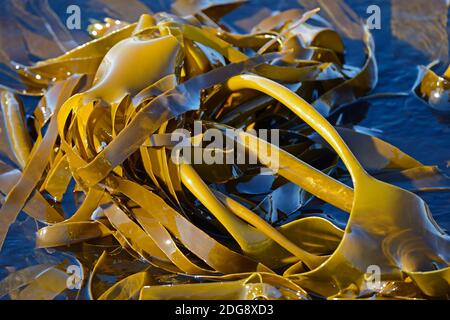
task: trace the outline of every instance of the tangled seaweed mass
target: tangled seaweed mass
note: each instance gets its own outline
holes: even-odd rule
[[[427,166],[385,141],[358,131],[356,127],[334,127],[329,119],[338,109],[366,96],[377,84],[377,70],[371,33],[364,27],[352,35],[363,44],[365,61],[361,69],[344,64],[344,41],[317,9],[296,9],[274,14],[255,25],[249,34],[236,34],[220,23],[220,18],[243,1],[224,1],[193,8],[185,15],[182,0],[177,8],[180,14],[142,14],[137,23],[106,19],[89,27],[92,40],[55,58],[24,66],[14,66],[24,88],[11,81],[2,83],[1,104],[3,119],[2,152],[6,155],[0,163],[0,247],[20,212],[25,212],[37,224],[36,247],[62,255],[12,272],[0,282],[0,295],[15,299],[52,299],[63,293],[69,298],[114,299],[206,299],[419,298],[446,298],[450,292],[450,237],[434,221],[426,203],[414,191],[448,190],[448,178],[434,166]],[[255,155],[256,164],[192,164],[184,159],[176,163],[170,158],[175,145],[170,136],[177,128],[192,132],[196,122],[201,120],[201,133],[190,140],[202,140],[207,129],[218,129],[226,141],[229,128],[241,129],[239,143],[247,155]],[[438,110],[449,100],[449,71],[441,78],[427,68],[414,92]],[[279,145],[274,145],[248,133],[250,129],[279,129]],[[30,122],[25,119],[21,96],[40,96]],[[368,270],[376,265],[382,279],[378,287],[368,280]],[[67,288],[70,266],[82,270],[72,288]],[[191,147],[204,152],[212,152],[204,140]],[[270,156],[261,152],[257,145],[271,146]],[[345,218],[332,217],[334,211]]]

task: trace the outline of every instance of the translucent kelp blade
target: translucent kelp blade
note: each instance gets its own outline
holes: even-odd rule
[[[51,267],[42,273],[38,276],[27,286],[23,289],[18,292],[13,298],[15,300],[53,300],[57,296],[67,289],[67,282],[69,275],[65,272],[55,267]]]
[[[256,228],[270,238],[280,246],[289,251],[295,256],[299,248],[311,253],[322,256],[328,255],[334,251],[342,238],[343,232],[328,221],[324,219],[316,217],[309,217],[290,222],[278,228],[274,228],[265,221],[235,200],[220,193],[215,192],[219,199],[234,213],[243,220]],[[275,243],[271,243],[265,239],[266,252],[272,252],[271,256],[281,261],[288,258],[278,247]]]
[[[380,180],[397,186],[410,191],[414,192],[437,191],[450,191],[450,178],[445,174],[436,166],[422,166],[400,171],[382,173],[374,176]]]
[[[448,2],[444,0],[432,0],[428,6],[423,6],[420,0],[415,0],[411,1],[405,0],[391,0],[391,13],[392,17],[391,22],[392,34],[397,38],[408,43],[413,47],[421,51],[427,55],[432,59],[438,59],[444,62],[448,62],[448,45],[447,22]]]
[[[69,246],[78,243],[107,236],[111,234],[110,230],[102,224],[97,221],[85,221],[81,222],[68,222],[60,223],[45,227],[39,230],[36,236],[36,248],[46,248],[64,246]]]
[[[139,296],[141,289],[145,286],[149,284],[149,279],[150,277],[148,272],[144,271],[131,275],[117,283],[101,295],[97,300],[126,300],[135,299]]]
[[[342,32],[346,36],[352,39],[362,39],[364,36],[363,22],[362,22],[360,17],[352,10],[350,6],[346,4],[343,0],[330,1],[318,0],[298,0],[298,3],[302,5],[306,8],[311,10],[311,9],[319,7],[325,14],[327,19],[332,22],[333,27]]]
[[[0,35],[0,41],[7,43],[9,35],[14,33],[17,38],[17,32],[21,33],[22,46],[27,48],[20,51],[15,47],[2,46],[2,52],[1,57],[3,73],[7,73],[6,78],[12,80],[5,85],[20,94],[42,95],[42,91],[53,80],[66,78],[67,74],[80,73],[94,73],[105,52],[105,48],[109,47],[130,35],[135,25],[132,24],[85,45],[77,47],[78,41],[82,42],[87,41],[86,37],[81,39],[74,39],[46,1],[36,2],[31,8],[26,8],[22,5],[9,0],[7,4],[14,14],[2,20],[5,24],[3,29],[5,32]],[[42,59],[51,59],[29,67],[24,67],[35,61],[21,54],[36,49],[42,50],[38,52],[31,52]],[[107,10],[108,4],[101,8],[97,2],[86,10]],[[18,23],[17,20],[26,18],[23,15],[35,23],[26,24]],[[9,28],[16,28],[15,32],[8,32]],[[124,10],[119,16],[127,15]],[[63,57],[53,58],[63,53]],[[26,30],[32,25],[31,30]]]
[[[190,261],[188,257],[180,250],[168,231],[164,228],[160,222],[159,222],[147,212],[143,209],[138,208],[133,210],[134,215],[144,230],[152,237],[159,247],[173,263],[175,265],[183,271],[190,274],[211,274],[215,271],[203,268]]]
[[[92,264],[91,270],[86,284],[87,294],[90,299],[97,299],[107,292],[109,292],[108,297],[117,297],[116,294],[120,293],[118,289],[122,288],[121,282],[128,277],[137,274],[147,273],[146,281],[145,284],[154,284],[153,276],[164,275],[165,273],[152,268],[148,264],[130,255],[124,250],[118,248],[97,246],[96,250],[100,250],[96,256],[96,260]],[[114,286],[116,289],[111,290]],[[124,293],[126,291],[120,291]]]
[[[2,297],[21,288],[22,287],[30,283],[40,274],[45,271],[52,267],[51,265],[41,264],[32,266],[13,272],[0,281],[0,297]]]
[[[378,179],[401,187],[411,191],[443,191],[448,190],[449,182],[449,178],[436,167],[430,166],[426,166],[394,146],[374,136],[371,136],[351,129],[337,127],[336,129],[344,140],[347,145],[366,170],[375,174]],[[323,143],[323,139],[314,135],[313,140]]]
[[[64,219],[59,212],[54,208],[52,207],[38,190],[35,190],[31,195],[29,199],[23,208],[23,211],[27,213],[31,217],[41,222],[51,224],[56,222],[60,222]],[[21,176],[21,172],[17,169],[13,169],[13,168],[5,164],[0,162],[1,173],[0,174],[0,192],[5,195],[9,193],[14,185],[18,182]],[[4,200],[2,196],[2,205],[5,199]]]
[[[2,90],[2,156],[6,163],[0,162],[0,238],[4,238],[21,209],[28,214],[27,224],[18,221],[20,236],[36,240],[36,248],[58,248],[49,254],[79,258],[90,277],[81,283],[89,299],[183,298],[284,299],[309,299],[308,293],[332,299],[365,299],[443,297],[449,292],[449,238],[434,222],[425,203],[412,193],[370,177],[365,170],[378,179],[415,191],[446,191],[449,179],[435,167],[427,166],[380,139],[362,133],[361,127],[334,128],[317,111],[327,116],[366,95],[377,83],[373,41],[368,31],[362,28],[360,19],[341,1],[301,1],[309,11],[295,9],[270,16],[248,34],[238,34],[220,17],[243,1],[197,1],[189,7],[178,1],[187,11],[182,17],[167,13],[153,14],[139,1],[133,1],[135,7],[114,1],[97,0],[86,5],[82,15],[109,10],[110,17],[101,22],[92,21],[88,31],[94,39],[81,46],[70,47],[53,37],[60,52],[46,57],[47,48],[34,45],[40,39],[48,44],[47,31],[39,38],[38,26],[32,24],[43,20],[27,13],[41,9],[50,29],[58,23],[46,2],[31,5],[11,4],[31,22],[18,29],[19,62],[0,71],[7,76],[4,85],[20,80],[26,94],[45,95],[25,119],[18,96]],[[241,129],[238,142],[246,156],[256,156],[256,164],[193,164],[174,161],[174,130],[181,129],[205,144],[192,148],[204,152],[230,153],[229,147],[212,148],[201,140],[207,135],[195,133],[194,122],[202,120],[202,131],[218,127],[222,138],[231,127]],[[21,279],[15,283],[6,278],[8,298],[52,299],[61,295],[69,299],[79,294],[62,288],[69,276],[60,265]],[[263,139],[251,138],[250,131],[264,128],[281,130],[280,143],[267,155],[253,145]],[[360,40],[366,55],[362,68],[344,64],[346,50],[341,35]],[[368,288],[367,273],[370,266],[380,266],[382,288]],[[442,77],[433,78],[432,83],[448,81],[449,71]],[[0,49],[0,61],[9,64],[11,59]],[[332,23],[322,18],[315,9],[319,6]],[[25,98],[27,112],[34,99]],[[424,99],[436,91],[434,83]],[[10,256],[9,239],[4,254]],[[337,121],[346,127],[346,116]],[[47,256],[42,262],[53,266]],[[7,54],[13,49],[7,41]],[[143,14],[135,24],[138,12]]]
[[[255,69],[255,73],[264,76],[273,80],[287,82],[292,82],[299,83],[297,82],[320,81],[342,79],[344,78],[343,74],[339,72],[335,66],[331,63],[324,63],[318,65],[295,68],[296,67],[289,67],[262,65],[256,68]]]
[[[422,291],[425,294],[432,297],[434,296],[441,297],[447,295],[450,290],[450,268],[449,267],[442,269],[433,271],[425,272],[406,272],[409,276],[414,282]]]
[[[337,127],[336,129],[352,152],[365,169],[371,172],[376,172],[385,169],[410,169],[424,165],[396,147],[384,141],[379,138],[362,133],[346,128]],[[327,145],[323,138],[317,135],[313,135],[312,139],[323,144]]]
[[[57,123],[56,114],[54,114],[44,137],[38,147],[35,147],[24,170],[20,179],[9,192],[5,202],[0,211],[0,248],[2,246],[10,225],[14,222],[18,214],[25,204],[27,199],[35,188],[45,169],[57,138]],[[56,103],[55,112],[57,113],[59,108],[65,100],[69,98],[72,93],[76,88],[80,80],[80,76],[74,76],[65,81],[59,83],[48,92],[48,100],[52,101]]]
[[[254,273],[243,279],[234,281],[188,284],[169,286],[148,286],[143,288],[140,295],[141,300],[153,299],[168,300],[190,299],[195,300],[244,300],[267,299],[304,299],[307,297],[298,292],[300,288],[292,292],[289,288],[285,288],[276,281],[276,277],[264,274]]]
[[[151,9],[141,0],[131,0],[126,3],[122,1],[118,0],[96,0],[96,1],[89,3],[89,10],[95,11],[97,15],[101,14],[105,14],[112,18],[127,21],[134,21],[138,20],[141,15],[147,13],[151,13]]]
[[[26,166],[31,149],[31,139],[28,133],[23,106],[18,97],[7,91],[0,90],[0,101],[1,109],[0,114],[2,115],[1,134],[0,138],[2,142],[1,151],[10,156],[10,160],[14,161],[22,170]],[[5,142],[9,144],[6,146],[2,146]]]
[[[439,279],[441,284],[434,291],[429,289],[422,283],[416,282],[417,286],[426,293],[439,296],[448,292],[448,269],[450,238],[436,224],[431,216],[425,203],[418,197],[406,191],[365,176],[357,178],[355,189],[355,201],[345,234],[340,245],[327,262],[317,269],[309,272],[292,276],[299,284],[325,296],[344,290],[352,284],[356,283],[355,294],[364,289],[365,285],[364,275],[370,265],[377,265],[386,279],[402,279],[402,272],[410,273],[420,272]],[[348,271],[347,276],[340,276],[330,281],[331,286],[323,284],[319,287],[314,281],[322,278],[336,268]],[[359,192],[359,190],[372,190],[372,192]],[[439,272],[433,271],[437,267]],[[421,230],[416,232],[411,230]]]
[[[303,100],[285,88],[266,79],[250,76],[239,76],[230,79],[227,84],[233,90],[253,88],[275,97],[291,108],[326,140],[336,151],[348,169],[352,177],[355,195],[351,214],[341,242],[334,253],[322,265],[311,271],[292,276],[301,286],[324,296],[329,296],[346,289],[352,284],[356,284],[356,293],[365,286],[364,275],[370,265],[378,265],[385,276],[392,279],[402,279],[402,272],[435,272],[435,268],[440,269],[438,276],[448,283],[446,271],[449,267],[450,237],[441,230],[433,219],[425,202],[415,194],[377,180],[368,175],[335,129],[315,110]],[[442,293],[446,290],[446,286],[435,291]],[[344,273],[333,274],[333,270],[340,270]],[[328,279],[319,285],[322,279]],[[420,289],[421,284],[417,283]]]
[[[347,212],[351,211],[351,207],[353,196],[353,191],[349,188],[341,183],[329,177],[320,171],[314,168],[285,151],[273,145],[267,146],[267,142],[245,132],[241,132],[238,141],[239,144],[244,144],[245,148],[249,148],[249,152],[256,154],[260,161],[279,174],[289,180],[320,198]],[[263,150],[270,150],[270,153],[263,153],[256,150],[250,150],[251,146],[257,146]],[[308,179],[304,179],[304,176],[308,176]],[[316,187],[320,185],[324,189]]]
[[[27,81],[22,82],[17,73],[17,62],[21,64],[31,64],[35,58],[41,59],[45,59],[56,56],[75,47],[77,43],[49,5],[48,1],[39,1],[31,3],[12,1],[7,0],[3,3],[4,9],[1,14],[0,30],[0,73],[4,82],[2,86],[8,87],[20,93],[30,90],[29,93],[37,95],[42,95],[41,87],[37,86],[27,86]],[[22,22],[27,20],[27,24]]]
[[[183,243],[185,247],[191,251],[213,268],[218,271],[226,273],[234,273],[242,271],[250,271],[256,269],[256,263],[253,261],[237,253],[222,245],[193,224],[169,206],[159,197],[145,188],[131,181],[119,181],[116,185],[116,189],[133,200],[159,221],[179,240]],[[162,211],[155,208],[162,208]]]
[[[171,8],[174,13],[181,16],[185,16],[197,14],[203,12],[212,19],[217,20],[230,11],[231,11],[248,0],[217,0],[213,1],[209,0],[199,0],[191,1],[181,0],[177,0],[172,4]]]
[[[374,51],[375,50],[373,37],[368,30],[365,30],[364,37],[364,41],[366,45],[366,53],[367,57],[364,65],[356,76],[328,91],[313,103],[314,107],[321,112],[322,115],[327,116],[338,106],[342,106],[354,102],[360,97],[368,93],[375,87],[378,80],[377,67]]]
[[[158,259],[164,262],[169,262],[169,260],[165,254],[157,245],[152,238],[148,235],[135,223],[130,219],[127,216],[121,209],[114,205],[104,205],[102,208],[111,223],[130,243],[132,248],[136,249],[139,254],[146,258],[153,259]]]
[[[84,168],[80,168],[77,173],[87,185],[91,185],[103,179],[114,167],[122,162],[132,153],[138,149],[148,136],[151,133],[165,121],[181,113],[199,108],[199,93],[202,88],[208,88],[223,81],[225,79],[255,65],[263,63],[266,60],[262,57],[257,57],[244,62],[229,65],[220,69],[214,70],[206,74],[194,78],[178,86],[173,90],[159,96],[153,100],[141,110],[124,130],[90,163]],[[130,146],[130,141],[134,142]],[[160,117],[164,114],[164,118]]]

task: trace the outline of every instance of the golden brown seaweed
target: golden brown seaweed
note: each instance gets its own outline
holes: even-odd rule
[[[43,223],[36,235],[36,247],[72,251],[89,275],[83,282],[91,299],[310,299],[310,294],[331,298],[401,298],[444,297],[450,293],[449,253],[450,238],[434,221],[424,200],[409,191],[445,191],[450,187],[448,177],[432,166],[427,166],[381,139],[360,133],[354,128],[334,128],[327,119],[336,110],[365,96],[378,82],[372,35],[342,2],[301,1],[308,10],[290,10],[263,20],[249,34],[236,34],[220,23],[220,17],[244,1],[197,1],[194,6],[178,0],[172,8],[177,15],[143,13],[138,22],[129,21],[107,26],[112,20],[105,20],[100,33],[92,34],[94,40],[56,57],[28,66],[20,66],[17,71],[32,94],[45,91],[34,112],[34,131],[26,126],[19,98],[7,90],[1,90],[4,134],[1,149],[18,168],[0,162],[0,248],[20,211]],[[259,162],[253,165],[190,164],[183,158],[173,163],[171,133],[181,128],[191,131],[195,120],[202,120],[202,129],[217,128],[228,139],[226,128],[242,129],[239,142],[247,155],[254,155]],[[26,268],[0,282],[0,294],[16,299],[53,299],[66,289],[67,274],[58,266],[44,264]],[[351,75],[344,67],[344,43],[333,25],[342,33],[364,43],[365,63]],[[349,213],[345,229],[332,219],[296,214],[313,199]],[[244,130],[267,127],[281,129],[281,144],[276,146],[251,135]],[[447,80],[427,71],[418,90],[426,100]],[[367,267],[380,266],[383,286],[377,290],[367,286]],[[69,193],[76,199],[76,210],[70,214],[58,206]],[[302,194],[302,202],[292,208],[282,207],[278,193],[285,197],[284,204]],[[271,148],[270,157],[255,148],[255,142]],[[317,16],[318,3],[332,25]],[[210,148],[200,143],[192,147],[211,153]],[[343,170],[352,178],[350,183],[338,173]],[[339,157],[347,168],[337,170]],[[132,16],[137,12],[130,9],[122,14]],[[204,131],[190,142],[201,141]],[[103,273],[112,277],[110,282],[104,280]]]

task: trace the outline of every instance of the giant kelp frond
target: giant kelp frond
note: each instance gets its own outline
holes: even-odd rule
[[[177,15],[163,13],[142,15],[138,22],[105,20],[89,28],[93,40],[48,60],[16,68],[29,95],[43,94],[35,108],[32,126],[26,124],[20,96],[7,89],[1,90],[2,136],[1,152],[7,157],[0,165],[0,246],[4,246],[8,230],[22,210],[39,223],[36,248],[58,248],[72,255],[85,273],[80,289],[92,299],[257,299],[309,299],[311,294],[328,298],[385,297],[409,298],[444,297],[450,293],[450,238],[434,221],[425,202],[413,191],[448,190],[450,180],[435,167],[426,166],[385,141],[348,128],[335,128],[328,120],[342,107],[356,101],[374,89],[378,77],[371,32],[362,28],[365,61],[362,67],[345,65],[343,38],[317,17],[318,11],[291,10],[265,19],[248,34],[237,34],[220,23],[220,17],[242,1],[202,2],[192,8],[180,0],[173,6]],[[0,282],[0,295],[9,294],[10,298],[53,298],[65,290],[68,276],[63,271],[67,263],[42,263],[19,271]],[[192,163],[187,155],[172,158],[177,145],[172,136],[180,130],[198,135],[189,137],[189,150],[222,159],[239,146],[246,157],[254,156],[256,163]],[[419,89],[427,100],[441,86],[430,70]],[[279,129],[280,138],[277,145],[249,133],[257,129]],[[216,129],[223,141],[231,141],[231,147],[208,145],[208,129]],[[366,278],[371,266],[379,267],[382,285],[374,288]],[[343,221],[326,212],[329,204],[348,216]],[[71,198],[75,211],[61,204]],[[239,128],[237,141],[229,130]],[[269,154],[261,152],[262,147],[271,149]],[[200,133],[194,130],[200,121]]]

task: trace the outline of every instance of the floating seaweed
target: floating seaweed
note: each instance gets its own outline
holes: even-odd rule
[[[98,20],[88,29],[93,39],[56,57],[18,68],[15,81],[5,83],[1,90],[1,150],[6,159],[0,163],[0,248],[21,210],[37,221],[36,248],[55,249],[66,256],[65,262],[43,261],[14,272],[0,282],[0,295],[15,299],[53,299],[62,293],[71,298],[112,299],[211,299],[412,298],[446,298],[450,292],[450,237],[434,222],[427,205],[415,192],[450,190],[450,181],[437,167],[427,166],[387,142],[352,128],[334,127],[330,119],[339,109],[366,96],[377,84],[377,70],[372,35],[356,21],[348,21],[346,32],[363,43],[365,60],[361,68],[346,65],[343,38],[316,10],[289,10],[264,19],[247,34],[236,33],[219,19],[243,1],[201,1],[189,7],[184,0],[173,4],[173,13],[142,14],[138,21]],[[177,145],[172,138],[180,129],[192,134],[200,121],[200,131],[189,137],[189,150],[223,158],[229,153],[228,146],[212,147],[204,142],[210,128],[216,130],[223,141],[232,141],[231,148],[240,147],[246,157],[254,156],[256,163],[191,163],[185,154],[172,158]],[[427,71],[418,91],[427,102],[448,80]],[[35,107],[31,125],[26,121],[21,99],[27,94],[42,96]],[[251,134],[252,129],[278,129],[281,136],[277,145]],[[382,282],[373,287],[368,269],[377,266]],[[347,218],[343,225],[325,211],[331,206]],[[70,263],[83,272],[75,277],[64,272]],[[62,203],[70,196],[76,210],[71,212]],[[239,129],[236,140],[229,129]]]
[[[423,100],[434,110],[441,113],[450,113],[450,79],[449,81],[450,73],[450,67],[446,70],[443,76],[440,76],[431,70],[432,65],[426,67],[423,66],[419,67],[420,72],[415,90],[416,95]]]

